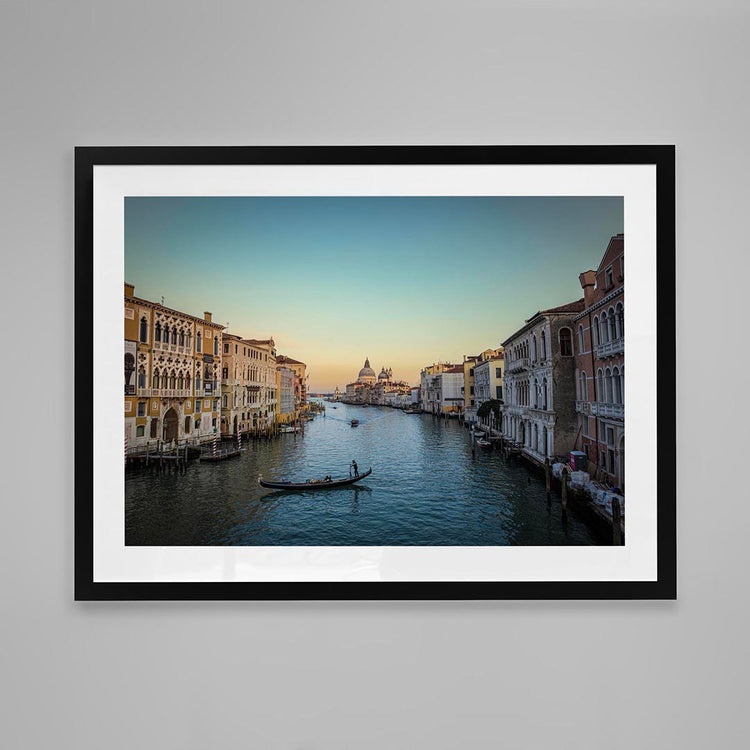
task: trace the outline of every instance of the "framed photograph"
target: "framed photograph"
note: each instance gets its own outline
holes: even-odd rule
[[[76,403],[75,598],[81,600],[676,598],[674,219],[674,147],[668,146],[419,147],[81,147],[76,149]]]

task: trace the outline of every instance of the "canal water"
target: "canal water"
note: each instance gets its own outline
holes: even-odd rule
[[[564,517],[557,496],[548,507],[543,478],[532,472],[518,459],[504,459],[498,451],[477,450],[472,460],[470,431],[453,420],[438,420],[427,414],[411,415],[385,407],[363,407],[326,403],[326,412],[307,424],[304,435],[284,434],[271,441],[251,441],[241,456],[216,463],[192,462],[184,473],[128,470],[125,483],[126,545],[575,545],[607,544],[606,540],[570,507]],[[304,481],[329,475],[334,478],[348,476],[351,459],[356,459],[361,472],[372,466],[373,474],[354,486],[293,493],[265,489],[256,484],[259,473],[266,479]],[[360,419],[360,426],[350,427],[353,418]]]

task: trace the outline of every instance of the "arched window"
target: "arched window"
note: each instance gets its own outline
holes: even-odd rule
[[[532,337],[531,354],[532,360],[535,361],[537,360],[537,342],[536,335],[533,335]]]
[[[580,376],[580,392],[581,400],[586,401],[588,400],[587,385],[587,377],[585,372],[582,372]]]
[[[161,325],[158,321],[155,325],[154,340],[155,342],[159,342],[161,341],[161,337],[162,331]]]
[[[185,336],[184,331],[180,331],[179,336],[178,342],[179,346],[184,346],[185,342]]]
[[[608,327],[607,312],[605,311],[601,313],[600,328],[600,340],[602,344],[606,344],[609,341],[608,336]]]
[[[618,340],[624,337],[624,311],[623,304],[619,301],[615,309],[615,320],[616,336]]]
[[[535,377],[533,391],[533,404],[534,408],[537,408],[539,403],[539,386],[538,381]]]
[[[199,393],[201,389],[201,378],[199,372],[196,376],[195,384],[196,392],[197,393]]]
[[[544,378],[542,383],[543,409],[546,410],[548,409],[548,385],[547,380],[548,379]]]
[[[163,342],[166,344],[170,343],[169,342],[169,337],[170,329],[168,325],[165,325],[163,331]]]
[[[191,344],[191,334],[189,331],[186,335],[185,347],[190,348]]]
[[[189,373],[187,373],[185,377],[185,389],[189,390],[191,385],[191,377]]]
[[[186,416],[184,422],[184,433],[189,434],[191,430],[191,420],[190,416]]]
[[[600,368],[597,373],[598,399],[600,403],[606,402],[605,401],[604,375],[603,372]]]
[[[572,348],[572,334],[570,328],[564,327],[560,329],[559,334],[560,350],[561,356],[572,356],[573,353]]]
[[[177,341],[177,332],[176,327],[172,327],[171,338],[171,344],[176,345]]]
[[[223,402],[222,404],[223,408],[228,408],[228,396],[229,395],[225,394],[223,396]]]
[[[169,388],[174,389],[176,386],[176,374],[174,370],[170,373],[169,382]]]
[[[593,325],[592,329],[593,333],[593,340],[594,346],[598,346],[600,344],[599,327],[599,320],[598,316],[594,316]]]
[[[579,325],[578,331],[579,343],[579,353],[583,353],[585,351],[584,330],[582,325]]]
[[[147,343],[148,339],[148,327],[147,322],[145,316],[140,319],[140,334],[139,338],[141,343]]]
[[[618,337],[616,334],[615,315],[614,308],[610,308],[608,312],[608,341],[615,341]]]
[[[202,340],[201,331],[197,332],[196,341],[196,351],[199,353],[203,352],[202,351]]]
[[[142,365],[138,370],[138,381],[137,379],[138,388],[146,388],[146,376],[145,369]]]
[[[228,367],[226,366],[225,365],[222,369],[222,379],[224,380],[228,379]]]
[[[181,390],[184,388],[184,378],[182,373],[179,373],[177,380],[177,388]]]
[[[541,337],[541,359],[546,361],[547,357],[547,351],[546,332],[542,330]]]
[[[161,387],[163,388],[167,388],[168,386],[168,375],[166,370],[162,372],[161,383]]]
[[[613,403],[613,391],[612,374],[609,368],[606,368],[605,373],[606,400],[606,403],[610,404]]]
[[[152,378],[152,388],[159,388],[160,380],[160,373],[158,368],[154,370]]]
[[[621,378],[620,371],[618,367],[614,367],[612,371],[613,391],[613,402],[616,404],[622,404],[622,395]]]
[[[200,429],[200,427],[201,421],[199,417],[196,417],[194,423],[194,427],[195,431],[199,431]]]
[[[219,353],[219,345],[218,338],[219,337],[215,336],[214,341],[214,355],[218,355]]]

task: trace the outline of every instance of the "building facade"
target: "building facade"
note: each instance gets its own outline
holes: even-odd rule
[[[578,424],[576,447],[587,455],[589,474],[624,490],[625,476],[624,382],[624,235],[619,234],[612,237],[596,271],[588,270],[579,276],[584,295],[584,310],[574,318],[576,357],[576,408]]]
[[[486,350],[477,357],[472,367],[474,380],[474,404],[477,409],[485,402],[491,400],[503,401],[504,397],[504,357],[503,348]]]
[[[285,355],[276,355],[276,361],[277,365],[282,365],[292,370],[295,374],[295,409],[298,411],[304,411],[307,407],[307,381],[306,364]]]
[[[505,361],[505,374],[504,378],[505,398],[501,410],[503,435],[519,444],[523,452],[532,458],[542,462],[547,457],[566,454],[575,447],[577,419],[575,409],[575,358],[573,346],[574,317],[584,309],[583,299],[572,303],[538,312],[528,320],[524,326],[503,342]]]
[[[219,378],[221,367],[221,343],[223,326],[212,322],[211,313],[205,312],[202,318],[168,308],[161,304],[136,297],[134,285],[125,283],[124,314],[125,435],[129,448],[140,448],[178,441],[200,442],[212,438],[219,428],[220,408]]]
[[[276,407],[277,419],[280,423],[292,422],[297,418],[297,413],[295,403],[295,372],[290,368],[282,365],[278,365],[276,371],[278,398]]]
[[[436,363],[422,369],[420,373],[420,406],[423,411],[438,415],[459,415],[463,412],[464,398],[464,364],[457,365],[444,363]]]

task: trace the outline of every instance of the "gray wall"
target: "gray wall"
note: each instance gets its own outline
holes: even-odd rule
[[[54,2],[4,0],[0,5],[3,307],[3,462],[0,746],[11,748],[367,748],[631,748],[740,747],[746,715],[748,511],[746,483],[731,475],[746,463],[747,426],[733,426],[744,403],[733,403],[723,357],[733,336],[737,374],[747,360],[736,326],[747,275],[747,43],[750,21],[746,2],[595,1],[461,2]],[[80,144],[677,143],[677,178],[680,452],[680,602],[674,603],[129,604],[75,605],[72,600],[73,145]]]

